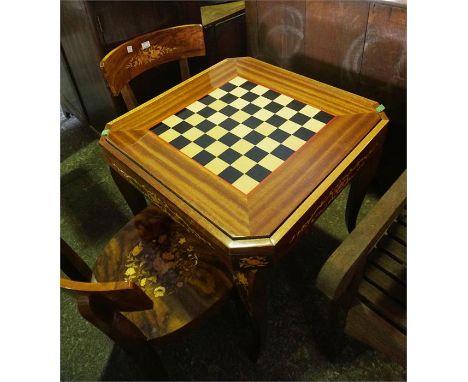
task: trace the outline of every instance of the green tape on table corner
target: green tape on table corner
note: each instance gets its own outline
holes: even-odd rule
[[[101,132],[101,136],[108,136],[110,131],[109,129],[105,129]]]
[[[377,112],[381,112],[385,110],[385,106],[382,104],[381,104],[375,109]]]

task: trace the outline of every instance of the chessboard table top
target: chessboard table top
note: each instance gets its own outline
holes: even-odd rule
[[[121,153],[127,165],[137,166],[155,181],[155,187],[173,194],[179,202],[194,210],[216,228],[232,238],[268,238],[375,127],[386,125],[386,114],[375,111],[378,103],[248,57],[225,60],[204,71],[114,120],[106,126],[110,134],[100,139],[104,150],[110,146]]]

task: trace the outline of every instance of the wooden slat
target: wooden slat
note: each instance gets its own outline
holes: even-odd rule
[[[388,234],[393,237],[397,240],[401,242],[402,244],[406,245],[407,241],[407,230],[405,226],[396,222],[388,229]]]
[[[406,265],[407,259],[406,247],[402,244],[391,237],[386,235],[378,242],[377,247],[382,250],[388,253],[397,260]]]
[[[364,303],[381,315],[381,316],[400,328],[401,330],[406,331],[406,309],[401,305],[389,298],[380,290],[365,280],[363,280],[359,287],[358,293]]]
[[[379,254],[378,250],[372,249],[385,232],[386,228],[392,223],[397,215],[400,208],[405,204],[406,196],[406,171],[400,177],[385,194],[372,210],[360,223],[343,242],[328,259],[317,277],[317,287],[329,298],[333,300],[337,300],[345,293],[349,293],[349,286],[357,270],[362,269],[366,262],[367,258],[372,259],[372,252]],[[393,260],[398,265],[402,265]]]
[[[369,256],[369,261],[379,267],[393,277],[398,280],[406,286],[406,266],[399,263],[394,259],[385,253],[378,250],[374,249]]]
[[[399,218],[398,216],[398,221],[406,227],[407,225],[407,211],[406,206],[400,213]]]
[[[406,367],[406,335],[363,304],[357,304],[351,308],[347,317],[345,331],[348,335],[380,351],[399,362],[402,366]]]
[[[379,288],[385,293],[400,303],[404,306],[406,306],[406,289],[403,285],[381,270],[373,265],[369,264],[365,271],[364,278],[369,282],[373,284]]]

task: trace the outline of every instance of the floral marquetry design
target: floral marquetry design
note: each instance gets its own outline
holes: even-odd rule
[[[126,256],[124,275],[126,281],[136,282],[149,296],[160,297],[174,293],[177,289],[183,287],[185,282],[193,283],[198,281],[193,279],[193,269],[198,265],[198,257],[193,248],[179,232],[176,232],[170,236],[164,232],[157,237],[149,242],[141,240]],[[209,290],[211,284],[207,283]]]
[[[245,269],[249,269],[262,268],[268,265],[269,263],[266,258],[260,257],[256,256],[258,257],[249,257],[243,258],[239,260],[240,268]]]
[[[155,60],[160,58],[165,55],[174,51],[177,48],[163,46],[159,45],[152,45],[148,48],[143,50],[139,50],[137,54],[131,58],[131,60],[127,63],[126,68],[134,68],[140,66],[145,65]]]

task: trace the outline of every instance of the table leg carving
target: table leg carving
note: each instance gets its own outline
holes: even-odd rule
[[[134,215],[136,215],[144,209],[147,205],[145,198],[136,188],[127,181],[116,171],[110,166],[110,172],[113,179],[118,188],[131,210]]]

